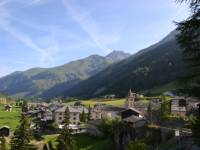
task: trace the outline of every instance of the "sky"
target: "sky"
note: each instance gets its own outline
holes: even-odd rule
[[[114,50],[121,50],[132,54],[157,42],[163,38],[176,27],[173,21],[181,21],[185,19],[189,16],[189,10],[187,4],[178,4],[173,0],[137,0],[139,1],[133,0],[0,0],[0,77],[1,77],[13,72],[26,70],[35,67],[52,67],[62,65],[73,60],[75,60],[86,57],[93,54],[106,55]]]

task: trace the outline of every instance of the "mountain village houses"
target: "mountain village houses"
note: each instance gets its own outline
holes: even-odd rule
[[[57,124],[58,124],[60,128],[62,127],[64,119],[65,119],[65,114],[66,108],[68,108],[70,113],[70,120],[71,126],[76,126],[80,125],[81,122],[80,117],[83,112],[84,112],[87,117],[89,112],[90,113],[88,123],[91,123],[102,119],[103,118],[120,118],[128,122],[133,123],[137,123],[141,121],[144,124],[146,121],[141,112],[134,108],[136,93],[133,93],[130,89],[126,102],[125,107],[110,106],[100,103],[96,103],[93,108],[89,109],[82,105],[78,106],[71,106],[60,103],[53,103],[49,104],[45,103],[30,103],[28,104],[30,112],[29,110],[26,114],[32,117],[32,118],[36,118],[41,120],[42,121],[53,121]]]
[[[81,114],[84,113],[87,117],[87,128],[91,134],[96,134],[96,127],[100,120],[104,118],[120,118],[124,121],[127,122],[135,127],[141,127],[145,125],[149,121],[148,114],[148,109],[150,106],[152,110],[159,110],[161,106],[162,100],[158,98],[151,99],[149,103],[142,103],[139,101],[135,101],[137,94],[130,90],[126,99],[125,106],[123,107],[112,106],[106,105],[102,103],[96,103],[93,108],[87,108],[83,105],[73,106],[60,103],[49,103],[51,104],[43,103],[29,103],[29,108],[31,108],[27,113],[29,115],[34,118],[40,119],[42,121],[52,121],[56,123],[61,129],[65,118],[65,112],[67,107],[70,113],[70,126],[75,129],[79,129],[81,122]],[[199,106],[196,100],[191,103],[187,103],[186,99],[181,97],[177,97],[170,100],[169,104],[170,106],[171,114],[178,115],[184,117],[188,111]]]

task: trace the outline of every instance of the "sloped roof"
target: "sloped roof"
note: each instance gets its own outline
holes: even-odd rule
[[[127,109],[126,109],[120,112],[121,113],[122,113],[129,110],[133,111],[140,114],[142,113],[138,110],[132,107]]]
[[[134,123],[141,121],[147,121],[145,119],[134,115],[130,115],[132,116],[122,119],[127,122]]]
[[[56,109],[55,112],[65,112],[66,108],[68,107],[69,111],[69,112],[76,113],[82,113],[83,109],[85,113],[88,113],[88,109],[84,107],[78,107],[67,106],[63,106],[63,107]]]
[[[102,109],[105,111],[116,111],[120,112],[125,110],[126,109],[122,107],[110,106],[106,106]]]

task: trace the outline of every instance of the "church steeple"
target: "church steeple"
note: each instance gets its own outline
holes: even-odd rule
[[[131,89],[130,88],[126,102],[126,106],[125,104],[126,109],[128,109],[134,107],[134,103],[136,95],[136,93],[133,93]]]

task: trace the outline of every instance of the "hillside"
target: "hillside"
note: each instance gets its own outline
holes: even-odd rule
[[[150,89],[164,85],[175,81],[187,73],[187,70],[185,69],[181,51],[175,39],[176,34],[174,30],[169,35],[159,42],[147,48],[116,64],[114,64],[108,67],[94,76],[82,82],[67,90],[60,95],[69,96],[86,97],[84,98],[100,96],[106,94],[115,94],[121,97],[125,96],[130,88],[137,92],[144,91],[144,90],[148,91]]]
[[[54,95],[54,91],[59,93],[62,91],[62,86],[60,85],[64,85],[65,89],[69,88],[76,84],[82,80],[84,80],[88,78],[109,66],[109,65],[117,62],[123,59],[128,57],[130,54],[125,53],[120,51],[115,51],[105,57],[97,55],[93,55],[81,60],[73,61],[62,66],[51,68],[35,68],[22,72],[16,72],[0,79],[0,91],[5,93],[11,96],[15,97],[30,98],[37,97],[46,91],[48,92],[49,89],[53,88],[56,90],[51,91],[49,96],[48,94],[47,97],[50,97]],[[117,55],[118,56],[113,59],[112,58]],[[55,88],[58,87],[60,88]]]

